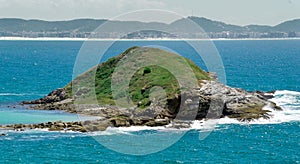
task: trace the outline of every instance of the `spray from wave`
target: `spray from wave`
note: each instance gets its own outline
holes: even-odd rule
[[[271,111],[270,113],[270,117],[269,119],[265,119],[261,118],[257,120],[254,120],[250,122],[246,123],[247,124],[277,124],[287,122],[300,121],[300,92],[284,90],[275,91],[275,92],[273,96],[275,97],[269,100],[275,103],[282,108],[282,111],[274,110],[268,106],[265,106],[264,109],[267,110]],[[245,124],[238,121],[234,119],[227,118],[223,118],[219,120],[219,124],[234,124],[232,123],[241,124]]]
[[[300,121],[300,92],[283,90],[284,91],[276,91],[274,94],[274,98],[273,98],[269,100],[280,106],[283,110],[281,111],[272,111],[271,116],[272,114],[272,116],[269,121],[272,123],[278,123],[296,121]],[[268,109],[268,105],[266,108]]]

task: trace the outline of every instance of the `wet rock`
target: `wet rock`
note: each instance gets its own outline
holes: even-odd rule
[[[81,124],[86,128],[86,130],[91,132],[98,131],[103,131],[107,129],[107,127],[111,126],[111,123],[109,121],[105,120],[96,120],[92,121],[86,121]]]
[[[65,129],[63,127],[55,126],[56,125],[51,125],[49,129],[47,130],[52,131],[60,131]]]
[[[171,128],[180,129],[186,129],[191,127],[192,122],[190,121],[175,120],[173,120],[170,124],[169,123],[167,127]]]
[[[126,127],[130,126],[130,122],[128,118],[122,117],[114,117],[116,118],[111,118],[110,121],[114,127],[121,127],[128,126]]]
[[[274,95],[275,91],[266,92],[260,91],[255,91],[252,93],[255,93],[262,96],[262,97],[266,99],[270,99],[274,98]]]
[[[153,126],[151,127],[156,126],[162,126],[167,125],[171,122],[170,121],[169,119],[154,119],[156,120],[152,120],[144,124],[147,126]]]

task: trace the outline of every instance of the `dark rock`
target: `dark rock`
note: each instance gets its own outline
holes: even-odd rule
[[[42,104],[58,102],[66,99],[67,97],[65,90],[62,88],[58,89],[53,91],[43,98],[37,100],[31,101],[25,102],[27,101],[23,101],[22,104]]]
[[[271,104],[269,104],[272,109],[273,107],[273,109],[281,111],[283,109],[275,104],[277,103],[271,102],[269,103]]]
[[[252,92],[255,93],[261,96],[266,99],[270,99],[274,98],[274,95],[275,91],[266,92],[260,91],[256,91]]]

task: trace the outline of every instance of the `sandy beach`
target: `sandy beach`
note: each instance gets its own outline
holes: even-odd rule
[[[185,40],[190,41],[205,41],[209,40],[214,41],[228,41],[247,40],[300,40],[300,38],[254,38],[229,38],[203,38],[199,39],[183,38],[155,38],[135,39],[129,39],[109,38],[68,38],[48,37],[39,37],[35,38],[19,37],[0,37],[0,40],[3,41],[181,41]]]

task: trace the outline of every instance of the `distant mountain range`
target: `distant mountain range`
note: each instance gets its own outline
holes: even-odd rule
[[[252,25],[242,26],[227,24],[219,21],[215,21],[202,17],[189,17],[177,20],[169,24],[154,22],[149,23],[136,21],[114,21],[102,19],[79,19],[67,21],[54,21],[32,20],[27,20],[11,18],[6,18],[0,19],[0,36],[14,37],[60,37],[83,38],[87,37],[98,38],[148,38],[173,37],[190,38],[203,38],[206,34],[212,38],[271,38],[300,37],[300,19],[293,20],[284,22],[275,26]],[[192,26],[187,26],[187,24],[190,20],[199,25],[207,34],[196,32],[195,31]],[[103,23],[108,23],[110,27],[102,29],[100,33],[92,32]],[[148,29],[140,32],[138,31],[128,34],[130,32],[140,28]],[[167,30],[170,34],[167,33],[163,30]],[[159,30],[163,31],[165,32],[159,32]]]

